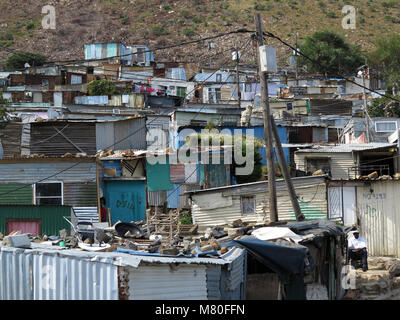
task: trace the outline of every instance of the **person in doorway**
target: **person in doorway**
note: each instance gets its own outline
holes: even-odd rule
[[[356,230],[353,232],[353,236],[348,239],[348,249],[347,253],[346,264],[348,264],[350,259],[353,260],[362,260],[363,266],[363,270],[364,272],[368,270],[367,255],[367,244],[365,239],[359,236],[359,232],[360,231]]]
[[[105,198],[103,197],[100,198],[101,210],[101,222],[107,222],[107,211],[105,207],[106,201],[105,203]]]

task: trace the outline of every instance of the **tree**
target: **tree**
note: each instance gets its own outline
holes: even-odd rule
[[[245,165],[246,164],[240,165],[239,165],[234,161],[233,160],[232,167],[232,171],[231,171],[235,178],[238,184],[248,183],[253,182],[259,181],[262,175],[262,164],[261,162],[262,158],[258,149],[255,145],[254,147],[254,167],[252,173],[249,175],[237,175],[236,172],[236,168],[244,167]],[[244,139],[243,138],[242,151],[243,156],[246,156],[246,140]]]
[[[314,72],[324,74],[331,76],[346,75],[354,74],[357,70],[357,68],[364,64],[364,59],[358,46],[354,46],[347,43],[344,38],[334,31],[325,30],[323,31],[317,32],[310,36],[306,37],[304,43],[299,44],[300,52],[306,56],[312,59],[315,63],[300,55],[298,61],[300,66],[305,66],[309,72]]]
[[[391,36],[380,38],[376,43],[376,50],[372,52],[368,55],[368,63],[373,67],[378,70],[382,70],[388,88],[396,88],[398,91],[400,88],[400,58],[399,54],[400,50],[400,35],[391,35]]]
[[[28,52],[25,52],[21,53],[17,53],[8,58],[6,65],[7,70],[11,70],[10,71],[18,69],[22,69],[25,67],[25,63],[27,63],[31,66],[40,66],[44,64],[46,60],[45,56],[41,54],[32,53]]]
[[[100,79],[102,80],[97,80],[91,81],[88,85],[89,95],[93,96],[106,95],[112,95],[116,93],[117,92],[115,84],[111,81],[110,80]]]
[[[368,107],[368,112],[371,117],[400,117],[400,103],[393,100],[388,97],[379,97],[381,98],[376,98],[371,101]]]

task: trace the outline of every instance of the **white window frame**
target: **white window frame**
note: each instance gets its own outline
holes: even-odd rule
[[[398,130],[398,128],[397,121],[376,121],[375,124],[375,132],[393,132]],[[394,123],[395,125],[395,129],[393,130],[378,130],[378,128],[377,124],[385,124],[388,123]]]
[[[216,74],[216,82],[221,83],[222,81],[222,74]]]
[[[64,205],[64,189],[63,182],[61,181],[47,181],[45,182],[39,182],[39,184],[48,184],[57,183],[61,184],[61,205]],[[34,201],[34,205],[37,205],[36,186],[37,183],[36,183],[33,184]],[[58,198],[60,197],[52,196],[50,197],[46,197],[49,198]]]
[[[242,195],[244,196],[240,196],[241,214],[243,216],[252,215],[256,214],[256,196],[252,196]],[[250,213],[248,212],[244,212],[244,204],[243,202],[244,198],[252,198],[254,206],[254,211]]]

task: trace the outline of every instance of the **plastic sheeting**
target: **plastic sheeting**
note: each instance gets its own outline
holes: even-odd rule
[[[302,240],[302,237],[293,232],[288,228],[282,227],[263,227],[265,228],[260,228],[253,231],[252,235],[261,240],[263,240],[284,239],[289,241],[289,239],[294,241],[297,243]]]

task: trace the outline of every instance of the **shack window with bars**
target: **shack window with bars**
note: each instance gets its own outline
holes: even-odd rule
[[[241,207],[242,215],[255,214],[255,196],[241,196]]]
[[[51,183],[37,183],[34,185],[35,197],[35,204],[38,205],[62,205],[63,203],[62,190],[62,183],[60,182],[53,182]]]

